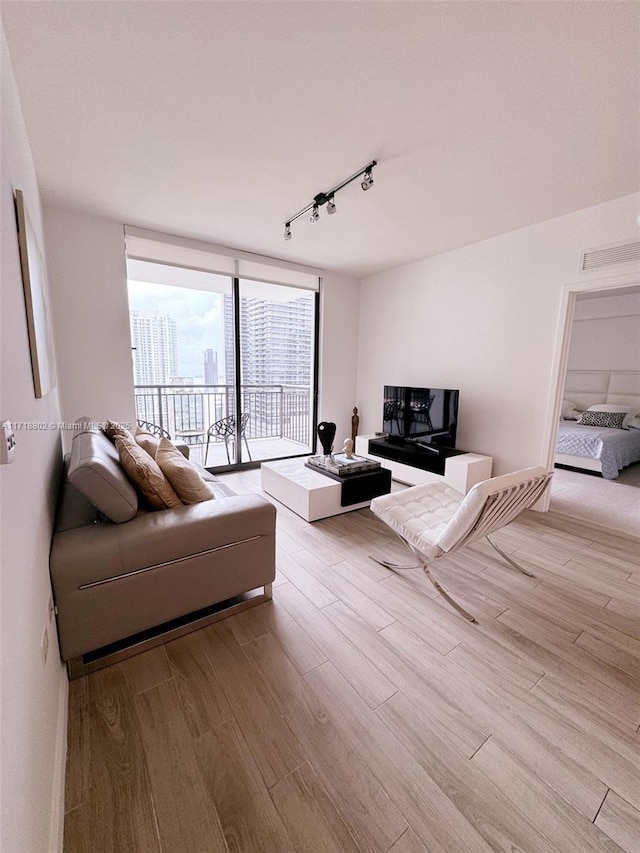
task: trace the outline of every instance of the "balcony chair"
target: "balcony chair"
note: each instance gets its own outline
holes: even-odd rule
[[[418,422],[424,422],[426,429],[430,430],[434,429],[430,416],[430,409],[435,399],[435,395],[428,395],[426,398],[411,406],[411,411]]]
[[[538,500],[549,486],[552,474],[540,466],[489,479],[475,485],[465,497],[442,481],[420,485],[376,498],[371,503],[371,510],[400,537],[418,560],[418,566],[404,566],[372,557],[375,561],[392,570],[421,568],[438,591],[453,608],[472,623],[477,621],[448,594],[430,572],[429,565],[439,559],[455,552],[483,536],[510,566],[530,577],[535,576],[519,565],[489,539],[489,535],[510,523]]]
[[[170,433],[162,427],[150,422],[142,420],[137,420],[136,422],[138,427],[148,433],[157,437],[171,439]]]
[[[398,435],[401,434],[401,429],[399,421],[399,414],[402,408],[402,404],[397,401],[392,400],[384,402],[383,411],[383,422],[395,422]]]
[[[235,442],[236,430],[236,423],[234,414],[218,420],[207,429],[207,441],[206,445],[204,466],[206,467],[209,448],[209,444],[212,438],[215,440],[221,438],[224,440],[228,463],[231,464],[228,444],[230,440]],[[240,438],[244,440],[247,451],[250,461],[253,461],[246,436],[246,428],[250,417],[249,413],[242,413],[240,419],[240,428],[239,430]]]

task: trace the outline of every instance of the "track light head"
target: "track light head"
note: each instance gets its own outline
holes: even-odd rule
[[[372,160],[367,164],[347,178],[339,183],[329,190],[316,194],[310,202],[284,222],[284,234],[285,240],[291,240],[291,223],[310,213],[309,220],[313,225],[320,219],[320,210],[325,204],[327,214],[331,215],[335,213],[337,209],[335,202],[335,194],[349,184],[362,178],[361,188],[366,191],[373,185],[373,168],[378,165],[377,160]]]

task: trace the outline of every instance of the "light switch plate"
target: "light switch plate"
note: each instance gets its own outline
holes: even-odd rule
[[[15,452],[15,435],[10,421],[6,421],[2,423],[0,441],[0,464],[7,464],[13,461],[13,459]]]

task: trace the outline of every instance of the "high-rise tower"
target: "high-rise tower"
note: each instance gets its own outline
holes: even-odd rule
[[[266,385],[276,384],[309,386],[311,380],[313,341],[313,297],[306,295],[283,302],[245,297],[240,300],[240,313],[239,317],[243,384]],[[225,376],[227,383],[233,382],[233,328],[232,297],[224,296]]]
[[[178,375],[178,349],[176,320],[167,315],[161,315],[159,311],[147,310],[131,310],[130,315],[131,338],[133,350],[134,380],[136,385],[159,385],[169,383],[172,377]]]
[[[219,381],[218,366],[218,353],[212,349],[209,348],[204,351],[204,369],[203,373],[205,385],[218,385]]]

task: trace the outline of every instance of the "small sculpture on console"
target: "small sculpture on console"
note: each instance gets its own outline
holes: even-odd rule
[[[318,425],[317,430],[318,437],[322,446],[325,457],[331,455],[336,431],[336,424],[332,422],[323,422]]]
[[[347,459],[353,459],[353,440],[348,438],[344,440],[343,449],[343,453]]]
[[[360,420],[357,407],[354,407],[351,422],[352,423],[351,430],[351,438],[355,445],[356,436],[358,435],[359,423]]]

